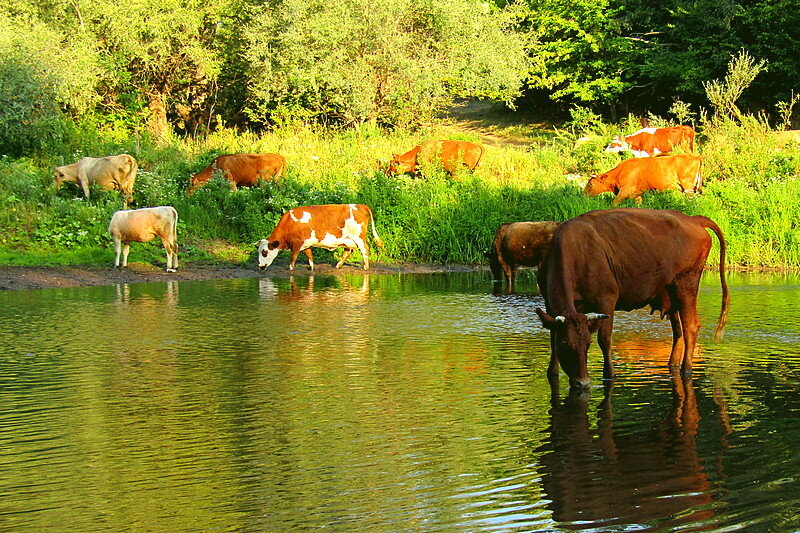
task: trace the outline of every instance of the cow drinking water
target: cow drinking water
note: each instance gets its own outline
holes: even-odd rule
[[[612,380],[614,373],[610,352],[614,311],[638,309],[647,306],[669,318],[672,327],[673,341],[669,362],[671,369],[680,366],[684,374],[690,373],[699,326],[697,303],[699,281],[712,243],[707,228],[717,235],[720,247],[720,280],[722,288],[722,308],[714,337],[720,337],[726,323],[729,295],[725,274],[725,239],[720,229],[711,219],[701,216],[688,216],[675,210],[626,209],[592,211],[562,223],[554,234],[547,255],[540,266],[538,284],[545,301],[546,310],[536,309],[543,326],[550,331],[551,355],[548,375],[557,376],[559,363],[574,387],[588,387],[587,355],[592,333],[597,332],[597,339],[604,358],[604,377]]]
[[[258,265],[261,270],[270,265],[281,250],[290,250],[291,254],[289,269],[293,270],[298,256],[301,251],[305,252],[312,271],[314,267],[311,247],[319,247],[330,250],[334,250],[340,247],[346,248],[335,268],[339,268],[357,247],[363,256],[363,269],[369,269],[369,251],[367,241],[367,227],[371,224],[372,234],[376,244],[383,249],[383,243],[376,231],[372,211],[368,206],[361,204],[333,204],[329,205],[303,206],[292,209],[284,214],[269,237],[258,242]]]

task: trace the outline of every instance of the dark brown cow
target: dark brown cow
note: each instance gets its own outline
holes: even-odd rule
[[[498,228],[490,251],[485,254],[488,258],[494,282],[501,283],[501,274],[504,274],[510,290],[513,290],[516,268],[520,266],[538,267],[546,251],[553,234],[560,222],[540,221],[538,222],[518,222],[501,224]]]
[[[722,308],[715,336],[720,337],[726,323],[729,295],[725,275],[725,239],[720,229],[711,219],[701,216],[688,216],[677,211],[641,209],[614,209],[589,212],[562,223],[554,234],[547,255],[540,266],[538,282],[547,310],[535,309],[544,327],[550,330],[551,356],[548,375],[557,376],[559,362],[573,387],[588,387],[587,354],[593,332],[598,331],[597,339],[604,356],[604,378],[613,380],[614,372],[610,354],[614,311],[639,309],[648,305],[670,319],[674,337],[669,366],[675,369],[680,363],[683,374],[690,374],[698,330],[697,295],[700,278],[712,243],[706,229],[711,229],[717,236],[720,246],[720,278],[722,289]]]
[[[387,175],[408,173],[415,175],[420,171],[419,167],[432,164],[441,166],[451,177],[460,169],[474,170],[483,156],[484,148],[479,144],[467,141],[436,140],[434,141],[427,141],[403,154],[394,156],[387,170]]]
[[[689,151],[693,150],[695,134],[694,130],[689,126],[682,125],[673,127],[661,128],[645,128],[623,138],[615,137],[605,151],[610,152],[631,151],[634,157],[644,157],[668,154],[677,146],[682,146]]]
[[[218,156],[203,170],[191,178],[188,193],[193,193],[197,188],[206,184],[212,177],[214,171],[220,170],[225,178],[230,182],[230,187],[234,190],[239,186],[254,186],[261,180],[281,178],[285,174],[286,162],[284,157],[278,154],[268,153],[264,154],[231,154]]]
[[[698,156],[687,154],[645,158],[634,158],[623,161],[612,170],[591,177],[585,188],[585,193],[592,197],[604,192],[613,192],[616,196],[612,203],[616,206],[626,199],[634,199],[641,204],[641,195],[648,190],[675,190],[699,193],[702,189],[702,159]]]
[[[295,262],[300,252],[304,251],[309,261],[310,269],[314,269],[313,255],[310,248],[314,246],[332,250],[342,247],[346,249],[336,268],[340,267],[350,255],[355,248],[359,249],[363,257],[363,267],[366,271],[369,267],[369,251],[367,243],[367,227],[371,224],[372,234],[376,244],[383,249],[383,244],[376,231],[372,211],[368,206],[361,204],[334,204],[328,205],[306,206],[294,208],[285,213],[269,237],[258,242],[258,252],[259,268],[263,269],[269,266],[281,250],[287,249],[291,251],[290,270],[294,269]]]

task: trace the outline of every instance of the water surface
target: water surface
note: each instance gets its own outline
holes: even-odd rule
[[[702,327],[693,380],[672,379],[666,369],[670,340],[669,324],[643,311],[617,315],[613,347],[618,378],[612,387],[603,387],[601,355],[595,344],[590,352],[591,390],[583,395],[569,395],[564,377],[554,391],[545,379],[550,344],[532,309],[543,304],[531,284],[520,283],[517,295],[493,295],[487,274],[317,277],[145,284],[0,293],[0,531],[280,531],[326,527],[341,531],[682,530],[800,530],[800,457],[796,452],[800,431],[800,321],[794,308],[800,297],[800,279],[791,275],[732,275],[732,308],[724,341],[710,342],[721,299],[716,274],[704,278],[700,300]]]

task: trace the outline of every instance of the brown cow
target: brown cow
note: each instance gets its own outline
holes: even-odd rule
[[[286,162],[284,157],[278,154],[268,153],[264,154],[231,154],[218,156],[203,170],[191,178],[188,193],[192,193],[198,188],[203,186],[212,178],[214,171],[220,170],[225,178],[229,181],[232,190],[236,190],[238,186],[254,186],[261,180],[281,178],[285,174]]]
[[[486,253],[492,274],[494,283],[501,283],[501,273],[505,275],[510,291],[514,288],[515,271],[518,266],[538,267],[546,252],[553,233],[560,223],[551,221],[541,221],[537,222],[518,222],[501,224],[497,229],[491,249]]]
[[[167,255],[166,272],[174,272],[178,265],[177,223],[179,218],[177,212],[172,206],[160,206],[158,207],[116,211],[112,217],[108,229],[113,238],[115,249],[115,267],[126,267],[131,242],[148,242],[157,237],[161,239]],[[120,255],[122,255],[122,263],[120,266]]]
[[[420,171],[419,167],[434,164],[439,165],[452,177],[459,169],[464,168],[474,170],[483,156],[484,148],[479,144],[467,141],[437,140],[424,142],[405,153],[400,155],[395,154],[392,159],[387,170],[387,175],[408,173],[415,175]]]
[[[106,190],[116,189],[123,195],[126,207],[132,199],[133,188],[138,167],[136,159],[127,154],[116,155],[98,158],[86,157],[75,163],[67,165],[56,167],[54,173],[54,183],[59,188],[63,182],[73,182],[79,184],[88,200],[90,196],[89,185],[95,183],[99,185]]]
[[[585,193],[592,197],[604,192],[613,192],[616,196],[612,203],[616,206],[626,199],[636,199],[637,203],[641,203],[640,195],[649,190],[663,191],[671,189],[685,192],[689,191],[699,193],[702,188],[702,178],[701,173],[702,161],[699,156],[688,154],[645,158],[634,158],[623,161],[613,169],[602,174],[592,176],[585,187]]]
[[[676,146],[680,145],[692,152],[694,144],[695,132],[690,126],[682,126],[662,128],[645,128],[621,139],[616,135],[604,152],[610,152],[631,151],[634,157],[644,157],[667,154],[671,152]]]
[[[376,231],[372,211],[368,206],[361,204],[333,204],[297,207],[285,213],[269,237],[258,242],[258,254],[259,268],[263,269],[269,266],[281,250],[288,249],[291,253],[289,269],[293,271],[299,252],[304,251],[309,261],[310,269],[314,269],[313,255],[310,248],[314,246],[332,250],[344,246],[345,250],[341,259],[335,267],[339,269],[355,248],[359,249],[363,258],[363,269],[369,269],[369,252],[367,242],[367,227],[371,224],[373,238],[378,246],[383,248],[383,243]]]
[[[674,337],[669,366],[675,369],[680,363],[683,374],[690,373],[698,330],[697,295],[700,278],[712,243],[706,229],[711,229],[717,236],[720,246],[720,278],[722,289],[722,309],[714,338],[720,337],[726,323],[729,295],[725,275],[725,239],[720,229],[711,219],[701,216],[688,216],[677,211],[641,209],[613,209],[592,211],[562,223],[554,233],[548,252],[539,269],[538,282],[547,310],[535,309],[544,327],[550,331],[551,345],[549,376],[557,376],[559,362],[574,387],[588,387],[587,354],[593,332],[598,331],[597,339],[604,356],[604,378],[613,379],[614,373],[610,352],[614,311],[639,309],[648,305],[670,319]]]

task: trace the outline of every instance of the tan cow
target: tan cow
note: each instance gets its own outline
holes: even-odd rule
[[[387,170],[387,175],[409,173],[416,176],[422,166],[433,164],[440,165],[451,177],[460,169],[474,170],[483,156],[484,148],[479,144],[467,141],[437,140],[424,142],[405,153],[400,155],[395,154],[392,159]]]
[[[648,190],[656,190],[660,191],[672,189],[684,192],[690,191],[698,193],[702,190],[702,180],[701,173],[702,161],[700,157],[690,154],[642,158],[634,158],[623,161],[613,169],[602,174],[592,176],[585,188],[585,193],[592,197],[604,192],[612,192],[616,195],[612,205],[619,205],[623,200],[635,198],[641,204],[641,195]]]
[[[314,269],[313,255],[310,248],[313,246],[331,250],[344,246],[345,252],[335,268],[340,268],[355,248],[359,249],[363,257],[363,269],[369,269],[369,251],[367,243],[367,227],[371,224],[372,234],[376,244],[383,249],[383,243],[376,231],[372,211],[368,206],[361,204],[330,204],[298,207],[290,210],[284,214],[270,236],[257,242],[259,267],[263,269],[269,266],[281,250],[288,249],[291,253],[289,269],[293,271],[299,252],[304,251],[309,261],[310,269]]]
[[[692,152],[694,144],[695,132],[690,126],[682,125],[668,128],[644,128],[622,139],[616,135],[604,152],[613,152],[630,151],[634,157],[646,157],[667,154],[671,153],[676,146],[681,146]]]
[[[133,188],[138,167],[136,160],[128,154],[120,154],[120,155],[97,158],[86,157],[73,164],[56,167],[54,173],[54,183],[59,188],[64,181],[78,183],[88,200],[90,194],[89,187],[91,183],[96,183],[106,190],[116,189],[124,196],[126,208],[132,199]]]
[[[501,283],[501,272],[505,275],[510,292],[514,290],[515,271],[518,266],[538,267],[546,252],[553,234],[560,222],[548,221],[541,221],[537,222],[518,222],[501,224],[497,229],[491,249],[486,254],[489,261],[494,283]]]
[[[203,170],[191,178],[188,193],[192,193],[198,188],[204,186],[212,177],[215,170],[221,171],[225,179],[229,181],[231,189],[235,190],[240,186],[255,186],[260,180],[279,179],[284,175],[286,170],[286,160],[282,155],[271,153],[264,154],[230,154],[218,156]]]
[[[178,215],[176,210],[170,206],[157,207],[132,210],[123,210],[115,212],[111,219],[108,230],[114,240],[115,254],[115,267],[120,267],[120,255],[122,255],[122,267],[126,267],[131,242],[148,242],[157,237],[161,238],[167,257],[166,272],[175,272],[178,266],[178,258],[177,229]]]

